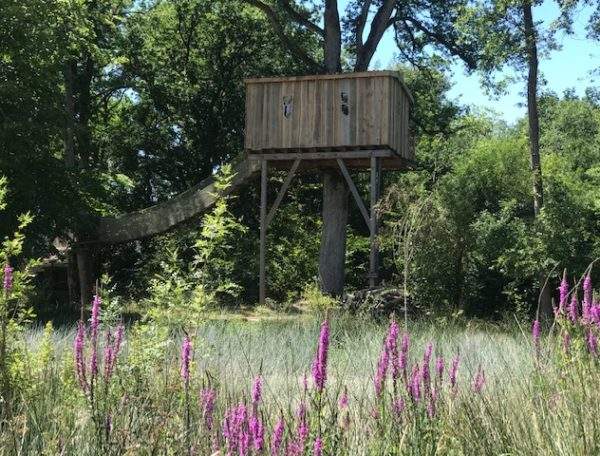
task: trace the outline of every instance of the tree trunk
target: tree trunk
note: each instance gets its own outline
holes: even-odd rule
[[[89,123],[91,108],[90,88],[93,71],[92,61],[88,59],[84,76],[78,78],[76,61],[69,60],[65,63],[64,70],[65,96],[64,159],[65,167],[71,171],[75,170],[76,165],[83,169],[87,167],[89,154],[91,147],[91,136],[89,130]],[[93,284],[93,270],[92,251],[88,248],[77,244],[83,236],[81,232],[76,232],[72,247],[72,253],[67,256],[70,305],[74,308],[78,306],[81,310],[83,319],[83,309],[90,303]],[[79,300],[72,293],[76,288],[72,282],[76,276],[79,283]],[[74,275],[75,263],[78,272]]]
[[[76,247],[76,253],[78,270],[81,318],[85,320],[85,310],[90,303],[92,298],[94,269],[93,264],[93,255],[91,249],[80,245]]]
[[[339,296],[343,293],[345,269],[346,235],[346,229],[348,214],[348,189],[344,180],[340,173],[334,170],[326,170],[323,174],[323,226],[320,249],[319,273],[323,292],[335,296]]]
[[[539,116],[537,100],[538,72],[537,38],[532,16],[532,7],[530,2],[527,0],[523,3],[523,13],[528,66],[527,95],[528,121],[529,126],[531,167],[533,182],[534,214],[537,218],[543,203],[543,192],[539,140]]]
[[[543,187],[539,139],[540,135],[538,102],[537,98],[538,84],[538,64],[537,35],[532,13],[532,4],[530,0],[525,0],[522,5],[528,68],[527,89],[527,101],[530,151],[530,163],[532,175],[533,204],[534,218],[539,215],[543,202]],[[538,277],[540,288],[538,311],[541,316],[548,317],[552,315],[551,288],[546,283],[546,278],[543,272]]]
[[[345,181],[339,172],[335,170],[326,170],[323,174],[323,224],[320,249],[319,270],[322,292],[338,297],[343,293],[345,273],[346,235],[346,228],[348,216],[348,191]],[[326,0],[325,5],[324,19],[325,39],[324,47],[325,51],[324,65],[328,73],[340,72],[341,36],[337,0]]]

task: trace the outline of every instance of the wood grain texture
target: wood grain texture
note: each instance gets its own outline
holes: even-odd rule
[[[387,71],[283,78],[246,79],[246,128],[245,149],[249,154],[295,150],[310,152],[329,149],[334,150],[389,149],[406,159],[412,159],[409,143],[409,112],[412,98],[398,73]],[[284,104],[288,105],[288,116],[284,114]]]

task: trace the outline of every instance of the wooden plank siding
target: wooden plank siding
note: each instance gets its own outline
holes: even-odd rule
[[[298,152],[374,149],[388,149],[408,160],[413,160],[409,137],[409,117],[412,98],[398,73],[387,71],[281,78],[247,79],[246,83],[245,149],[250,154],[257,153],[293,151]],[[289,102],[291,112],[284,116],[284,104]]]

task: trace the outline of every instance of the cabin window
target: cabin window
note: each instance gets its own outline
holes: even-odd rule
[[[287,118],[291,117],[293,109],[292,97],[287,96],[283,96],[283,114],[285,118]]]
[[[341,95],[341,108],[342,112],[344,115],[348,115],[349,113],[348,93],[342,90]]]

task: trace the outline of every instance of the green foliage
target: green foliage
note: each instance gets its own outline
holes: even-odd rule
[[[28,300],[30,289],[30,280],[32,276],[32,270],[36,265],[37,261],[28,261],[20,271],[11,271],[12,278],[8,288],[3,287],[0,297],[0,365],[1,399],[5,404],[2,409],[3,415],[10,415],[12,397],[18,397],[20,387],[26,388],[26,348],[19,337],[26,324],[32,321],[34,316]],[[10,237],[5,238],[0,247],[0,263],[4,280],[7,273],[5,268],[14,263],[13,258],[18,257],[22,252],[25,239],[24,231],[31,222],[32,218],[29,214],[19,216],[17,231]],[[0,211],[7,207],[3,199],[7,193],[7,179],[0,176]]]
[[[247,229],[229,212],[229,202],[232,197],[223,195],[229,187],[234,176],[230,165],[225,165],[215,177],[215,193],[219,195],[213,210],[202,218],[202,226],[192,246],[193,256],[192,261],[186,263],[182,261],[177,247],[172,246],[164,251],[165,258],[160,263],[160,272],[150,280],[149,297],[143,301],[146,311],[145,318],[161,326],[172,328],[183,328],[196,326],[200,323],[207,308],[214,307],[225,298],[235,298],[240,288],[234,281],[234,256],[232,252],[236,240],[244,234]]]
[[[307,284],[302,292],[299,305],[308,309],[313,312],[324,313],[337,307],[339,307],[339,301],[328,295],[322,293],[317,283],[313,283],[311,284]]]

